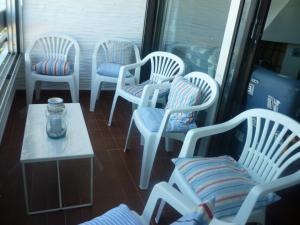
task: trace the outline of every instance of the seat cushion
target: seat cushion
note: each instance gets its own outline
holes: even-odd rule
[[[113,63],[100,63],[98,68],[97,71],[98,74],[106,76],[113,77],[117,78],[119,76],[119,72],[122,65],[121,64]]]
[[[138,115],[144,125],[148,130],[152,132],[156,132],[158,131],[162,121],[165,111],[166,110],[159,108],[145,107],[141,107],[137,109],[137,111]],[[174,124],[173,121],[169,121],[166,131],[169,132],[185,132],[189,130],[197,127],[195,123],[191,123],[187,125],[181,126],[177,126],[177,124]]]
[[[127,92],[137,97],[141,97],[144,87],[148,84],[156,84],[155,82],[148,80],[146,81],[136,85],[130,85],[124,86],[123,90],[124,89]],[[159,88],[159,97],[161,97],[166,96],[169,92],[169,88],[165,86],[161,88]]]
[[[142,225],[140,221],[138,219],[126,205],[122,204],[119,205],[119,206],[112,209],[108,211],[102,215],[91,220],[80,224],[81,225]]]
[[[246,170],[237,162],[229,156],[220,156],[222,157],[200,158],[202,157],[194,158],[182,158],[174,159],[173,161],[176,167],[190,185],[197,195],[199,199],[199,203],[203,202],[207,202],[213,198],[215,202],[214,209],[214,215],[218,218],[235,215],[238,211],[250,190],[258,183],[253,180]],[[275,194],[271,193],[259,199],[255,207],[256,209],[267,205],[279,199],[279,197]]]
[[[39,62],[37,64],[33,65],[32,69],[38,74],[48,75],[55,76],[60,76],[69,75],[73,72],[72,70],[72,66],[68,61],[60,60],[47,59]]]
[[[97,69],[97,73],[100,75],[111,77],[118,78],[119,74],[122,64],[112,63],[100,63]],[[132,74],[128,71],[127,70],[126,77],[126,78],[132,76]]]
[[[199,104],[201,91],[198,87],[194,85],[187,80],[182,77],[176,77],[172,83],[171,85],[170,92],[168,97],[168,101],[166,107],[168,109],[184,108],[194,106],[198,104]],[[170,120],[171,121],[173,121],[174,125],[181,126],[188,126],[188,124],[195,122],[197,112],[188,112],[184,113],[176,113],[171,115]]]

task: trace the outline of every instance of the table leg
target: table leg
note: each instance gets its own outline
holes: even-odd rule
[[[62,208],[62,203],[61,188],[61,184],[60,173],[59,166],[59,162],[57,159],[56,164],[57,170],[58,184],[59,198],[59,208]]]
[[[90,175],[90,203],[92,206],[93,202],[93,175],[94,177],[93,172],[93,162],[94,158],[92,157],[89,159],[91,160],[90,165],[91,163],[90,170],[91,168]]]
[[[22,169],[23,183],[24,187],[25,197],[26,211],[28,215],[29,212],[29,206],[28,197],[27,182],[25,167],[25,163],[21,163]]]

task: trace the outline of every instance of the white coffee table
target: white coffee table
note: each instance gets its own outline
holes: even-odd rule
[[[60,210],[87,206],[91,206],[93,202],[93,160],[94,154],[86,127],[81,108],[79,103],[66,104],[66,109],[67,133],[65,138],[59,139],[52,139],[47,136],[46,131],[46,118],[45,113],[47,104],[33,104],[29,105],[26,123],[20,160],[22,165],[22,171],[25,195],[26,209],[28,214],[35,214]],[[58,185],[59,201],[59,207],[55,208],[36,211],[30,211],[27,186],[25,164],[39,162],[48,162],[50,161],[56,161]],[[61,182],[59,166],[59,161],[74,159],[83,159],[85,158],[90,158],[90,200],[88,203],[69,206],[63,206],[61,192]]]

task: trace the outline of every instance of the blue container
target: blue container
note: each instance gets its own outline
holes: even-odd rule
[[[291,79],[285,76],[278,74],[266,69],[257,66],[253,72],[248,86],[246,102],[245,105],[244,110],[255,108],[260,108],[269,109],[286,115],[300,122],[300,80]],[[243,122],[237,129],[235,133],[235,140],[233,143],[234,154],[240,155],[245,141],[245,132],[247,128],[247,124]]]
[[[246,102],[245,106],[245,110],[253,108],[263,108],[272,110],[287,115],[295,120],[300,121],[300,80],[291,79],[287,77],[273,72],[264,68],[258,67],[253,72],[248,88],[248,93]]]

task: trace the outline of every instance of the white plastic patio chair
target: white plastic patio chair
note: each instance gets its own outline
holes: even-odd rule
[[[39,37],[35,40],[31,46],[26,50],[25,55],[25,64],[26,74],[25,78],[26,82],[26,90],[27,104],[31,104],[35,87],[36,85],[36,98],[39,98],[41,82],[64,82],[69,84],[72,100],[74,102],[79,102],[79,63],[80,49],[78,44],[76,40],[66,35],[58,34],[47,34]],[[32,70],[33,63],[35,63],[42,59],[45,60],[70,60],[73,64],[73,69],[72,73],[68,75],[58,76],[47,75],[39,74]]]
[[[299,171],[291,175],[282,177],[281,176],[285,169],[300,158],[300,124],[285,115],[265,109],[251,109],[240,114],[227,122],[206,127],[190,130],[187,134],[179,156],[179,158],[190,158],[194,156],[196,142],[200,139],[209,136],[223,133],[231,130],[246,120],[247,126],[246,141],[241,155],[238,161],[249,174],[254,181],[258,184],[252,188],[239,211],[237,215],[233,218],[220,218],[226,221],[232,221],[232,224],[245,224],[249,219],[249,222],[256,222],[261,224],[265,224],[265,207],[253,211],[256,202],[260,196],[290,187],[300,182]],[[169,180],[169,185],[176,185],[183,194],[187,196],[196,203],[199,199],[196,193],[192,190],[191,186],[186,180],[176,166]],[[156,219],[158,222],[164,206],[162,201],[157,214]]]
[[[150,84],[161,84],[167,82],[169,82],[176,76],[182,75],[184,71],[184,62],[178,57],[172,53],[157,51],[149,54],[143,59],[139,62],[121,67],[116,89],[109,118],[108,126],[111,126],[113,116],[117,100],[119,96],[124,98],[128,101],[140,106],[142,98],[144,93],[144,89],[145,85]],[[130,70],[140,68],[144,65],[150,61],[151,65],[151,69],[150,76],[149,80],[140,84],[140,76],[135,74],[135,85],[126,85],[126,73]],[[159,93],[159,96],[162,96],[166,94],[168,90],[162,88]]]
[[[110,83],[117,84],[119,72],[114,74],[114,70],[108,74],[103,73],[101,74],[98,70],[99,64],[107,63],[111,63],[119,65],[123,65],[135,63],[140,61],[140,56],[138,47],[130,41],[123,39],[112,39],[104,42],[100,42],[95,46],[92,59],[91,89],[90,106],[90,111],[94,111],[96,102],[100,95],[102,83]],[[139,79],[140,73],[140,68],[138,67],[134,70],[134,75],[130,76],[125,76],[125,83],[132,85],[135,84],[135,79]]]
[[[176,132],[172,131],[166,131],[169,123],[170,116],[175,113],[197,112],[207,110],[207,114],[210,114],[215,108],[219,95],[219,87],[217,83],[213,78],[206,74],[201,72],[191,72],[183,77],[196,86],[200,89],[200,93],[201,98],[199,104],[194,106],[182,108],[178,108],[166,109],[158,129],[157,131],[151,131],[148,126],[144,122],[141,116],[138,112],[139,109],[134,111],[129,128],[125,145],[124,151],[126,151],[128,142],[130,135],[133,123],[133,121],[141,134],[144,138],[144,145],[142,163],[139,188],[143,189],[147,189],[148,187],[152,169],[154,161],[158,147],[161,137],[169,138],[178,140],[183,141],[187,131]],[[157,85],[146,85],[144,92],[143,101],[140,107],[147,106],[150,101],[151,102],[151,106],[155,108],[158,92]],[[209,124],[212,121],[205,121]],[[164,85],[170,85],[169,83]]]
[[[189,198],[174,188],[169,184],[165,182],[160,182],[154,186],[152,191],[149,197],[145,207],[141,215],[134,211],[130,211],[131,215],[126,215],[128,216],[113,214],[109,219],[109,224],[119,225],[130,224],[147,225],[151,224],[151,219],[153,215],[154,211],[159,200],[161,200],[167,203],[182,215],[186,215],[195,212],[199,212],[200,216],[202,212],[200,207],[196,204]],[[253,209],[260,196],[276,191],[279,191],[289,187],[291,187],[300,183],[300,173],[299,171],[291,175],[281,178],[270,183],[262,184],[258,185],[250,191],[248,195],[239,210],[237,214],[229,221],[221,220],[214,217],[208,225],[246,225],[247,221],[250,216]],[[101,221],[99,217],[91,221],[84,223],[84,225],[88,225],[97,224],[97,219]]]

